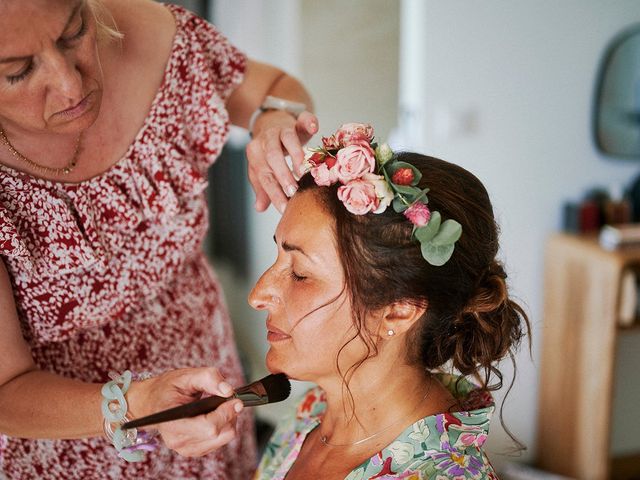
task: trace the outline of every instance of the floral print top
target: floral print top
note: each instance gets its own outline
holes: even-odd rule
[[[406,428],[392,443],[351,471],[344,480],[400,479],[415,480],[432,479],[437,480],[498,479],[482,447],[487,438],[489,423],[495,407],[491,396],[464,379],[449,374],[441,374],[436,377],[462,403],[463,411],[443,413],[422,418]],[[253,480],[283,480],[296,460],[306,436],[319,425],[326,408],[326,398],[322,390],[316,387],[307,392],[292,415],[282,420],[270,440]]]
[[[233,386],[245,383],[230,321],[219,283],[201,249],[209,218],[205,192],[209,167],[217,159],[229,132],[229,116],[224,103],[244,77],[246,57],[209,23],[180,7],[168,6],[176,21],[176,33],[163,80],[142,128],[126,154],[104,173],[80,183],[63,183],[37,178],[0,164],[0,255],[9,273],[22,333],[39,368],[72,379],[94,383],[106,383],[110,370],[160,373],[173,368],[215,365]],[[251,413],[247,411],[239,418],[237,438],[229,445],[201,458],[185,458],[163,446],[140,463],[126,463],[104,436],[73,440],[24,439],[0,435],[0,479],[84,480],[89,479],[195,479],[222,480],[250,478],[255,468],[255,445]]]

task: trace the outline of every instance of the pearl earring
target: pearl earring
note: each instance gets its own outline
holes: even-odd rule
[[[388,336],[390,337],[395,335],[395,331],[393,329],[389,329],[387,333]]]

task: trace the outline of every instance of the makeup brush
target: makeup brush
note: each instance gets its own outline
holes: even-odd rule
[[[259,380],[235,390],[234,394],[229,397],[212,396],[204,398],[127,422],[122,425],[122,429],[137,428],[179,419],[193,417],[211,412],[227,401],[240,398],[245,406],[256,406],[283,401],[290,395],[291,385],[286,375],[280,373],[269,375]]]

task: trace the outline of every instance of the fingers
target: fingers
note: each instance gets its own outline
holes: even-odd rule
[[[308,111],[304,111],[298,116],[297,121],[296,128],[298,131],[301,140],[303,144],[306,144],[309,139],[318,132],[319,126],[317,117],[312,113]]]
[[[301,175],[304,162],[304,153],[302,147],[318,130],[318,124],[317,117],[310,112],[304,111],[296,120],[289,113],[276,111],[263,114],[271,116],[270,126],[261,129],[258,135],[248,144],[246,152],[249,165],[248,171],[251,184],[256,196],[255,210],[263,211],[272,203],[282,213],[286,207],[287,201],[297,190],[297,183],[293,173]],[[286,156],[291,157],[291,169],[287,163]]]
[[[256,209],[263,212],[271,202],[282,213],[286,207],[287,199],[294,194],[297,189],[297,184],[286,161],[283,146],[285,142],[291,145],[296,134],[294,128],[270,128],[263,131],[260,136],[252,141],[247,147],[247,158],[249,162],[249,179],[256,194]],[[299,146],[299,155],[303,155]]]
[[[297,184],[285,159],[285,152],[283,148],[285,142],[290,143],[294,142],[298,144],[299,151],[294,153],[302,155],[302,151],[298,141],[294,128],[274,128],[266,130],[263,145],[263,149],[266,161],[279,186],[278,193],[286,195],[283,199],[286,205],[286,197],[291,197],[297,189]]]
[[[165,444],[169,448],[175,451],[182,456],[197,457],[205,455],[227,444],[236,437],[237,414],[243,409],[241,400],[233,400],[223,404],[213,412],[193,418],[170,422],[159,428]]]
[[[187,394],[204,393],[227,397],[233,393],[233,389],[224,379],[224,378],[216,368],[192,368],[194,369],[179,370],[175,372],[179,374],[174,381],[175,385]]]
[[[286,206],[287,198],[284,193],[281,186],[272,170],[262,146],[255,140],[247,145],[248,173],[249,179],[256,196],[255,209],[260,212],[266,210],[271,203],[282,213]]]

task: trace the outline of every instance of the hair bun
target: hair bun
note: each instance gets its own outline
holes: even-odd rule
[[[462,314],[469,314],[488,313],[500,309],[508,300],[508,292],[506,282],[507,276],[501,264],[494,261],[479,278],[475,290],[463,310]]]

